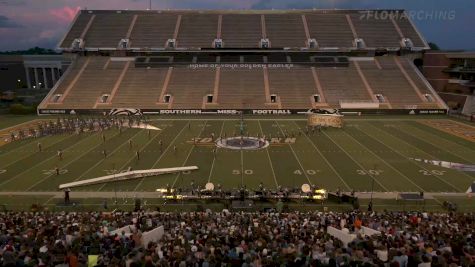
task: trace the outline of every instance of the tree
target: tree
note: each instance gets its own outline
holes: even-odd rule
[[[429,42],[428,44],[431,50],[440,50],[439,46],[436,44],[432,42]]]

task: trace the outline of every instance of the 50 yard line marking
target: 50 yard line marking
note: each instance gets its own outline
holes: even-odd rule
[[[182,165],[183,167],[186,164],[191,154],[195,147],[195,145],[193,144],[185,160]],[[176,176],[174,181],[171,187],[172,188],[174,188],[176,183],[178,180],[178,179],[182,173],[180,171]],[[207,119],[204,123],[203,127],[200,132],[198,136],[199,138],[205,129],[207,123]]]
[[[208,179],[208,184],[211,180],[212,174],[213,172],[216,159],[216,157],[217,156],[213,155],[213,160],[211,166],[210,173]],[[222,137],[222,133],[224,128],[225,121],[223,121],[220,132],[219,137],[220,138]],[[219,149],[219,147],[214,148],[216,149],[216,155]]]
[[[167,152],[171,146],[171,145],[175,143],[176,139],[180,136],[183,131],[187,126],[187,124],[185,124],[178,134],[175,137],[169,144],[166,148],[161,154],[159,157],[154,163],[151,167],[150,169],[153,169]],[[142,184],[145,179],[146,178],[141,178],[140,182],[137,184],[133,191],[135,192]]]
[[[276,189],[279,185],[277,181],[275,172],[273,166],[272,161],[270,157],[269,150],[268,152],[268,148],[269,147],[265,148],[270,165],[273,176],[275,183],[276,187]],[[262,127],[259,119],[258,121],[259,127],[261,132],[263,136],[265,135],[262,129]]]

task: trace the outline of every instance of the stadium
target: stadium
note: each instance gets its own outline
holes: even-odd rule
[[[58,46],[62,53],[62,63],[68,65],[63,73],[51,64],[49,68],[25,67],[27,84],[49,87],[34,116],[0,115],[0,204],[4,207],[0,219],[3,262],[7,267],[9,254],[21,253],[19,248],[30,236],[15,242],[15,224],[41,229],[39,250],[22,253],[46,266],[81,262],[89,266],[171,266],[347,266],[446,266],[473,266],[475,259],[473,247],[475,168],[475,126],[470,117],[448,116],[451,109],[424,75],[418,62],[431,47],[404,10],[309,9],[305,10],[84,10],[78,11]]]

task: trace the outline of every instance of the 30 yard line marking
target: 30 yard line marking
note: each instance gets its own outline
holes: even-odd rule
[[[3,181],[0,185],[1,186],[9,182],[14,180],[26,172],[30,171],[31,169],[41,165],[55,157],[57,157],[57,155],[55,153],[53,156],[49,157],[25,170],[18,174],[5,181]],[[86,137],[80,141],[71,145],[67,147],[64,151],[67,151],[69,148],[74,147],[78,145],[91,137],[97,134],[96,132],[96,134]]]
[[[403,142],[412,147],[420,151],[425,154],[430,156],[430,155],[416,147],[402,139],[395,136],[379,129],[379,128],[372,126],[374,125],[368,124],[371,127],[392,137]],[[457,191],[460,191],[460,189],[459,189],[450,183],[441,178],[440,176],[432,174],[434,176],[440,180],[442,182],[448,185]],[[413,164],[427,171],[429,170],[426,168],[414,161]],[[401,156],[401,157],[406,158],[408,158],[402,154],[398,151],[397,150],[393,150],[393,151]],[[365,131],[363,130],[362,130],[363,132]]]
[[[290,145],[289,143],[289,147],[290,147],[292,152],[300,167],[303,173],[310,185],[312,185],[313,184],[309,178],[303,166],[294,150],[291,143]],[[281,127],[277,121],[274,121],[280,130],[280,131],[285,137],[285,134]]]
[[[326,133],[323,130],[322,133],[326,136],[342,151],[354,162],[363,170],[366,171],[371,178],[386,191],[389,192],[389,190],[383,185],[378,181],[374,175],[371,175],[368,170],[364,167],[357,161],[344,149],[336,142]]]
[[[77,178],[73,180],[73,182],[77,181],[83,177],[93,169],[99,165],[104,161],[105,161],[105,158],[101,158],[98,162],[89,168],[84,172]],[[109,156],[111,156],[115,154],[121,147],[129,143],[127,142],[130,140],[131,140],[137,136],[138,134],[143,132],[144,130],[142,129],[128,139],[126,140],[128,141],[124,142],[111,152]]]
[[[14,164],[29,157],[35,155],[33,154],[29,155],[26,155],[26,156],[14,161],[14,162],[9,163],[8,165],[2,166],[2,168],[5,168]],[[73,136],[69,136],[67,135],[63,138],[61,138],[55,142],[49,145],[48,148],[53,146],[62,141],[68,138],[70,138]]]
[[[61,167],[64,168],[72,164],[81,158],[85,155],[89,153],[98,147],[102,146],[103,144],[103,142],[99,142],[98,144],[92,147],[92,148],[85,152],[80,154],[78,157],[74,158],[74,159],[63,166]],[[45,177],[32,185],[25,191],[29,191],[36,186],[41,183],[45,181],[49,178],[53,176],[55,174],[50,174]],[[119,132],[118,132],[111,137],[112,138],[116,136],[119,135]]]
[[[185,160],[182,165],[184,167],[187,162],[195,147],[193,144]],[[174,188],[176,183],[178,180],[178,179],[182,173],[180,171],[176,176],[174,181],[171,187],[172,188]],[[200,132],[198,136],[199,138],[203,132],[204,131],[206,127],[207,121],[205,121],[203,127]]]
[[[210,183],[212,175],[213,172],[216,159],[216,156],[218,156],[213,155],[213,160],[211,166],[210,173],[208,179],[208,181],[206,182]],[[219,137],[220,138],[222,137],[222,133],[224,128],[225,121],[223,121],[220,132]],[[214,148],[216,149],[216,154],[218,154],[217,153],[219,149],[219,147]]]
[[[154,163],[151,167],[150,169],[156,168],[155,167],[166,153],[167,153],[168,149],[175,143],[176,139],[180,136],[183,131],[187,126],[187,124],[186,123],[183,127],[175,137],[169,144],[164,151],[163,151],[159,157]],[[140,182],[137,184],[133,191],[135,192],[142,184],[145,179],[146,178],[141,178]]]
[[[345,134],[355,141],[355,142],[359,144],[363,147],[369,152],[376,157],[381,161],[387,166],[394,171],[403,177],[420,190],[422,191],[426,191],[424,189],[419,186],[412,180],[407,176],[402,173],[382,158],[376,154],[370,149],[357,140],[351,135],[349,134],[344,130],[343,130]]]
[[[279,185],[277,181],[276,176],[273,166],[273,165],[269,152],[268,147],[265,148],[270,165],[273,176],[275,183],[276,187],[276,189]],[[261,120],[258,120],[259,128],[262,135],[263,136],[265,135],[262,128],[260,121]]]
[[[349,190],[347,191],[351,191],[351,189],[347,183],[344,180],[341,175],[337,172],[335,168],[321,152],[311,139],[306,135],[308,134],[303,133],[303,136],[305,136],[314,148],[318,153],[324,160],[325,162],[330,168],[337,176],[346,187]],[[294,121],[295,125],[298,127],[299,131],[301,131],[301,127]]]
[[[137,150],[139,151],[143,151],[141,150],[147,146],[159,136],[163,131],[163,128],[160,132],[155,135],[148,141],[142,146]],[[135,157],[136,156],[133,156],[128,160],[121,166],[120,170],[126,167]],[[102,185],[97,191],[101,191],[108,183],[106,183]]]

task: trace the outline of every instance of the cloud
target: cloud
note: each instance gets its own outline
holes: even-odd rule
[[[0,15],[0,28],[17,28],[22,26],[19,24],[18,24],[7,17],[2,15]]]
[[[54,9],[49,10],[49,14],[55,17],[61,21],[64,22],[69,22],[73,20],[76,14],[80,9],[80,6],[74,7],[65,6],[65,7]]]

